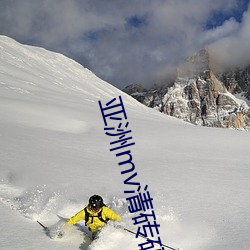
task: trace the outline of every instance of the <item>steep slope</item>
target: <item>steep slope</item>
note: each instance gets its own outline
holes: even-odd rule
[[[102,232],[99,238],[92,245],[84,235],[84,222],[71,229],[62,240],[50,240],[35,221],[40,220],[52,228],[59,219],[57,215],[67,218],[82,209],[88,201],[89,196],[95,193],[102,195],[107,205],[123,216],[123,221],[121,225],[134,231],[138,229],[131,218],[136,215],[129,213],[125,182],[129,175],[120,173],[126,169],[118,164],[118,159],[115,154],[109,151],[111,138],[106,135],[98,101],[105,103],[115,97],[122,96],[135,145],[130,147],[137,174],[135,180],[140,182],[143,189],[147,183],[152,198],[157,221],[160,225],[159,231],[163,243],[175,247],[181,247],[185,250],[239,249],[248,250],[250,245],[248,220],[250,208],[249,195],[250,186],[249,157],[249,146],[250,134],[241,131],[214,129],[195,126],[165,115],[147,107],[98,78],[91,72],[64,56],[38,48],[22,45],[6,37],[0,37],[0,200],[1,224],[0,249],[41,249],[124,250],[139,249],[138,244],[145,241],[109,225]]]

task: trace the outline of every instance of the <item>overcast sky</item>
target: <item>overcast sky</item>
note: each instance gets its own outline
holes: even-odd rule
[[[0,0],[0,34],[9,36],[22,43],[39,46],[62,53],[74,59],[103,79],[120,88],[132,83],[141,83],[148,87],[151,84],[164,78],[169,70],[175,66],[184,58],[201,48],[210,46],[217,55],[224,63],[250,63],[250,15],[249,0]]]

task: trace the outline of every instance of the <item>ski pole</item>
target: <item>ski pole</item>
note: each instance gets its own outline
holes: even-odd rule
[[[168,246],[164,244],[161,245],[168,248],[168,249],[175,250],[182,250],[179,248],[175,248]],[[126,231],[135,235],[136,235],[136,233],[128,229],[122,227],[122,229]],[[152,240],[148,238],[141,235],[139,235],[139,236],[148,240],[151,240],[152,242]],[[161,244],[157,242],[155,242],[158,244]]]
[[[47,227],[42,224],[42,223],[37,220],[37,223],[43,227],[46,232],[48,229]]]

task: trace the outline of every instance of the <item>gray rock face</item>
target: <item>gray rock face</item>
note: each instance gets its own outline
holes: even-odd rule
[[[173,116],[194,124],[213,127],[217,127],[241,129],[249,129],[250,125],[250,111],[249,107],[245,101],[237,98],[233,94],[239,93],[246,98],[250,96],[250,92],[249,88],[250,82],[250,67],[244,70],[226,72],[215,75],[211,69],[208,50],[203,49],[196,54],[188,58],[177,70],[177,76],[174,82],[170,87],[168,86],[155,87],[148,91],[142,88],[138,89],[134,92],[130,92],[131,95],[144,104],[168,115]],[[129,89],[133,89],[132,84]]]
[[[250,100],[250,66],[247,67],[243,69],[229,70],[226,72],[217,75],[218,79],[224,83],[229,92],[235,94],[240,93],[249,100]]]

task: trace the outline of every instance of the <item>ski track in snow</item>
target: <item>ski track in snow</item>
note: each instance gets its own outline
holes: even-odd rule
[[[61,242],[70,246],[79,246],[79,249],[85,250],[110,249],[110,247],[116,246],[116,244],[109,240],[111,235],[112,239],[120,240],[127,237],[131,242],[131,236],[126,236],[125,231],[115,229],[113,226],[109,226],[100,234],[99,239],[94,242],[90,240],[87,229],[81,221],[79,225],[67,229],[62,239],[57,238],[57,231],[64,227],[66,219],[58,217],[57,214],[65,214],[69,216],[73,215],[73,212],[78,210],[82,205],[64,199],[63,195],[59,193],[50,193],[46,186],[38,187],[28,190],[24,190],[11,185],[11,183],[4,183],[3,180],[0,184],[0,202],[11,209],[17,212],[25,218],[36,222],[36,220],[45,221],[50,231],[48,235],[51,239]],[[126,201],[123,199],[119,199],[113,198],[108,206],[121,211],[119,212],[124,214],[124,218],[126,218]],[[105,244],[105,248],[102,248],[103,244]]]
[[[64,213],[72,215],[75,208],[79,206],[79,204],[72,204],[68,201],[63,200],[60,194],[46,195],[46,187],[37,188],[29,191],[24,191],[18,188],[16,188],[8,184],[0,183],[0,201],[9,208],[18,212],[24,217],[35,222],[37,220],[44,221],[50,230],[48,235],[52,240],[57,241],[69,246],[69,250],[73,247],[84,250],[110,249],[110,247],[116,247],[117,242],[125,238],[131,241],[137,241],[120,229],[116,229],[112,226],[108,226],[100,235],[98,239],[93,242],[89,239],[90,235],[82,222],[77,226],[69,228],[65,231],[63,238],[57,238],[57,232],[64,228],[65,220],[60,219],[55,215],[58,213]],[[116,201],[113,201],[111,205],[119,207],[122,206],[121,210],[125,210],[124,203],[121,199]],[[40,229],[38,224],[38,230]],[[110,239],[111,236],[112,242]]]
[[[130,242],[127,244],[131,244],[131,248],[140,243],[144,242],[144,239],[139,238],[135,240],[135,236],[126,232],[121,229],[117,229],[112,226],[106,226],[100,234],[98,239],[93,242],[90,241],[87,230],[83,222],[76,226],[66,230],[64,237],[60,240],[57,236],[57,232],[63,228],[66,218],[70,217],[74,212],[79,210],[82,205],[65,199],[62,193],[51,193],[46,186],[38,187],[25,191],[20,188],[16,188],[9,183],[0,183],[0,201],[9,208],[16,211],[22,216],[35,222],[37,220],[47,223],[45,224],[50,230],[49,237],[56,241],[60,241],[72,246],[79,246],[79,249],[86,250],[105,250],[124,247],[122,242]],[[204,239],[199,239],[199,235],[198,230],[209,230],[201,224],[192,225],[179,221],[178,217],[171,208],[167,209],[162,207],[163,208],[157,210],[157,219],[165,230],[161,232],[161,238],[170,241],[175,239],[177,234],[179,244],[186,246],[186,249],[191,249],[195,246],[197,250],[199,245],[204,245]],[[114,197],[110,197],[111,202],[107,205],[113,209],[119,211],[123,218],[122,226],[136,232],[137,228],[131,228],[133,215],[127,212],[127,207],[128,205],[125,199],[118,199]],[[55,216],[58,214],[66,215],[65,219]]]

